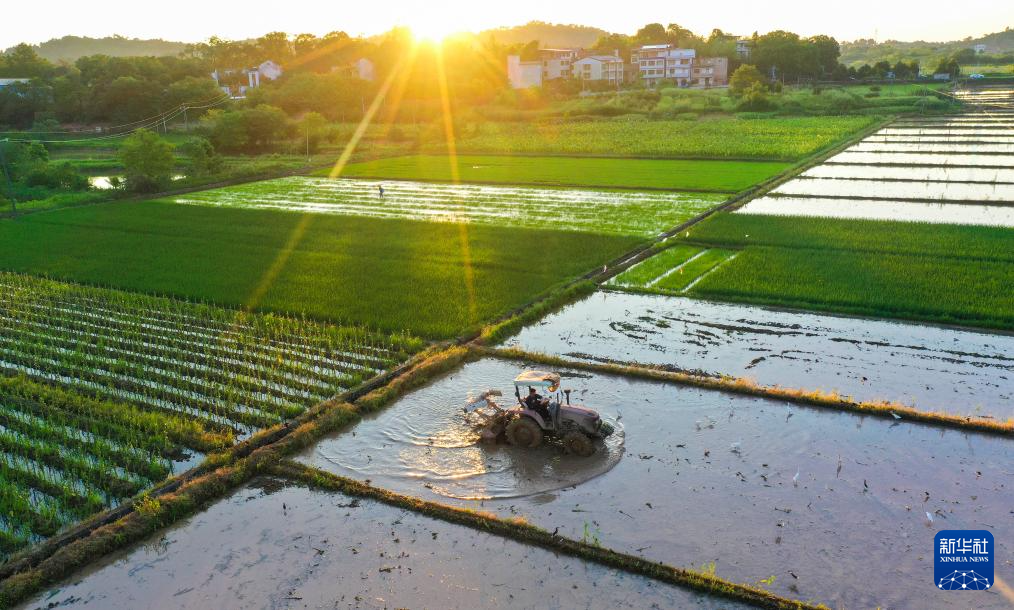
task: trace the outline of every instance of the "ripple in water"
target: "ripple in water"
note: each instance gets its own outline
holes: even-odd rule
[[[607,472],[619,462],[624,449],[624,430],[605,407],[589,404],[617,429],[609,438],[596,442],[596,454],[585,458],[565,454],[561,446],[548,442],[536,449],[517,448],[505,443],[492,444],[480,441],[477,431],[465,420],[462,410],[469,390],[478,392],[477,388],[464,388],[455,396],[447,395],[447,383],[438,383],[410,394],[376,417],[362,422],[356,427],[354,440],[347,435],[319,447],[317,454],[355,478],[370,479],[374,485],[385,486],[385,479],[409,479],[419,482],[437,494],[456,499],[483,499],[519,497],[542,493],[576,485]],[[505,392],[500,404],[507,406],[511,404],[513,389],[500,388]],[[498,376],[487,387],[503,386],[503,379]]]

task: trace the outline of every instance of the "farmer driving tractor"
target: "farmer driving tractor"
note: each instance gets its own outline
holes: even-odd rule
[[[534,387],[529,387],[529,392],[524,402],[527,407],[535,411],[545,418],[549,418],[549,411],[548,407],[549,403],[549,398],[545,398],[540,395]]]

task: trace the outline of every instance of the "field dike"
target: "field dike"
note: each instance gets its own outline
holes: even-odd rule
[[[773,386],[762,386],[749,379],[724,376],[708,376],[689,371],[678,371],[650,365],[634,365],[618,362],[595,363],[575,361],[551,355],[530,352],[515,348],[499,348],[477,347],[477,350],[488,356],[566,368],[667,382],[764,398],[776,399],[803,405],[857,413],[890,419],[1014,438],[1014,420],[1001,421],[960,416],[942,412],[922,411],[907,405],[885,401],[881,402],[866,402],[854,401],[851,397],[817,390],[809,391]]]
[[[289,461],[283,461],[269,469],[272,474],[304,483],[314,488],[368,498],[454,524],[462,525],[523,543],[537,546],[605,566],[706,593],[748,603],[763,608],[790,609],[818,609],[826,606],[786,598],[756,587],[730,582],[710,574],[671,566],[557,535],[527,523],[522,519],[506,520],[487,513],[454,507],[399,494]]]

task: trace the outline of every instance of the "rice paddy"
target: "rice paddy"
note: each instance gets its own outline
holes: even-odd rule
[[[655,121],[619,119],[595,121],[569,121],[538,123],[485,124],[474,133],[460,134],[456,146],[460,153],[605,155],[662,158],[691,158],[796,160],[834,144],[851,134],[875,123],[876,117],[854,116],[835,117],[724,119],[688,121]]]
[[[0,224],[0,269],[46,275],[59,279],[268,312],[288,312],[320,320],[430,338],[449,338],[480,329],[481,325],[614,258],[644,242],[643,237],[517,227],[292,212],[150,202],[83,207],[27,216]]]
[[[685,292],[706,275],[720,265],[734,258],[738,252],[731,250],[714,248],[709,249],[678,245],[662,252],[628,269],[611,280],[609,285],[640,291],[675,294]]]
[[[229,208],[244,208],[389,219],[403,219],[563,230],[648,237],[656,235],[708,210],[726,198],[720,194],[665,192],[611,192],[458,184],[291,177],[189,194],[171,199],[172,203]]]
[[[452,159],[444,156],[417,155],[382,159],[347,165],[342,171],[342,177],[455,182],[527,184],[550,186],[570,186],[604,188],[655,189],[731,192],[743,190],[786,169],[787,163],[752,161],[624,159],[618,158],[460,155]]]
[[[407,335],[382,335],[359,327],[329,325],[289,316],[251,314],[176,300],[75,285],[9,273],[0,273],[0,474],[0,556],[51,535],[65,525],[123,501],[199,460],[193,456],[225,447],[259,429],[279,423],[398,364],[422,347],[422,342]]]

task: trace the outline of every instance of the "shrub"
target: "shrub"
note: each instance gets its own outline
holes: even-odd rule
[[[754,65],[744,64],[735,70],[729,81],[729,89],[731,94],[735,96],[743,95],[755,85],[764,83],[765,79],[759,70]]]

